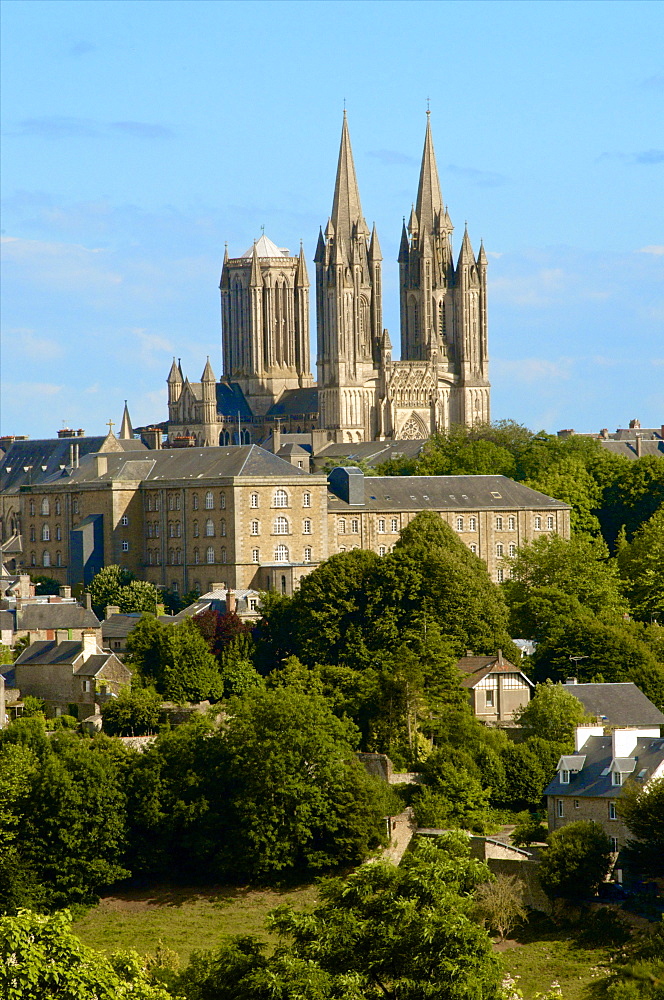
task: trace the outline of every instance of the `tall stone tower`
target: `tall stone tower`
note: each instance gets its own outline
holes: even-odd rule
[[[453,261],[452,242],[453,225],[442,199],[430,124],[430,115],[427,111],[426,131],[416,204],[411,213],[408,227],[403,226],[399,256],[400,276],[401,346],[402,360],[428,362],[435,365],[449,388],[444,423],[458,423],[470,426],[490,420],[489,402],[486,291],[486,274],[487,260],[483,247],[475,259],[466,229],[456,268]]]
[[[381,343],[381,254],[375,227],[371,236],[363,216],[353,159],[345,110],[332,211],[324,233],[320,232],[315,258],[318,349],[318,377],[320,426],[333,432],[337,441],[373,440],[379,433],[377,397]]]
[[[292,256],[263,235],[240,258],[230,258],[225,254],[220,282],[222,322],[223,361],[225,379],[239,384],[254,414],[263,416],[286,390],[311,386],[309,334],[309,283],[302,247],[298,256]]]

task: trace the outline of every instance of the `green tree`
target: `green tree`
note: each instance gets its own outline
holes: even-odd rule
[[[217,662],[204,639],[188,618],[180,624],[172,627],[170,631],[162,634],[160,645],[161,667],[163,678],[163,694],[166,699],[178,702],[199,702],[206,699],[217,700],[223,695],[223,683]]]
[[[624,584],[625,591],[635,614],[643,620],[655,620],[664,625],[664,503],[654,514],[638,528],[631,543],[624,545],[618,555],[618,564]]]
[[[574,731],[577,726],[591,720],[587,717],[582,704],[570,691],[565,690],[561,683],[553,684],[550,680],[545,683],[537,685],[534,697],[514,715],[514,720],[526,736],[536,736],[549,741],[566,744],[572,744]]]
[[[643,785],[631,780],[626,784],[617,802],[618,813],[625,822],[634,837],[628,842],[628,852],[632,862],[640,872],[650,877],[660,877],[664,872],[664,777],[660,777]]]
[[[24,909],[15,916],[0,917],[0,993],[5,1000],[69,1000],[170,1000],[171,995],[163,987],[151,985],[140,958],[134,953],[110,958],[83,945],[71,930],[71,915],[65,910],[52,915],[41,915]]]
[[[35,585],[35,595],[59,595],[61,586],[59,581],[51,577],[40,575],[35,576],[31,576],[31,582]]]
[[[252,660],[252,641],[247,631],[243,630],[222,649],[220,660],[220,672],[223,685],[223,694],[225,698],[240,696],[252,689],[263,685],[263,679],[254,666]]]
[[[110,736],[140,736],[153,734],[158,729],[161,709],[161,697],[152,689],[139,689],[132,691],[125,687],[116,698],[105,703],[101,710],[104,731]]]
[[[527,480],[526,485],[556,499],[569,503],[572,508],[570,520],[572,531],[599,534],[600,524],[594,512],[601,504],[601,490],[593,477],[588,471],[583,461],[578,458],[561,458],[556,464],[542,471],[536,479]]]
[[[162,645],[165,637],[169,635],[173,626],[159,621],[151,615],[144,614],[127,637],[127,653],[126,662],[145,684],[153,684],[158,690],[162,690],[164,685],[164,673],[162,659]]]
[[[98,615],[103,615],[108,604],[118,606],[123,613],[132,613],[143,612],[156,613],[158,598],[156,589],[153,585],[143,581],[137,581],[129,570],[116,565],[110,565],[100,570],[93,578],[88,588],[93,608]]]
[[[635,460],[625,460],[618,468],[615,475],[604,491],[602,506],[598,513],[602,526],[603,533],[609,544],[613,546],[619,534],[621,527],[625,526],[627,539],[631,540],[639,526],[648,520],[664,502],[664,461],[659,457],[648,455]]]
[[[505,586],[510,612],[510,623],[511,635],[540,642],[545,639],[558,628],[563,627],[572,619],[591,617],[590,612],[586,611],[576,595],[566,593],[558,587],[514,587],[509,583]]]
[[[30,794],[33,779],[38,763],[36,755],[25,745],[4,741],[0,746],[0,913],[14,913],[21,907],[31,905],[39,895],[38,883],[21,856],[19,835],[20,819]]]
[[[523,881],[514,875],[498,874],[494,881],[486,882],[479,885],[475,891],[475,914],[488,928],[498,932],[500,943],[527,914],[524,898],[525,888]]]
[[[600,825],[592,821],[576,821],[568,824],[548,836],[548,849],[542,856],[538,872],[540,882],[547,895],[572,900],[585,898],[595,893],[608,872],[611,859],[611,843]]]

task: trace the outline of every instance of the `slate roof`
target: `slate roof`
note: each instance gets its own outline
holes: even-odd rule
[[[32,643],[22,652],[15,662],[15,666],[21,664],[72,664],[82,652],[82,641],[69,640],[58,643],[54,640],[41,640]]]
[[[222,381],[216,383],[216,394],[217,412],[225,417],[237,420],[238,411],[242,420],[252,420],[252,412],[239,384]]]
[[[585,761],[580,771],[570,771],[570,783],[561,783],[559,771],[544,791],[544,795],[567,796],[576,798],[592,797],[616,798],[620,793],[622,787],[613,785],[612,773],[609,769],[613,761],[611,736],[590,736],[578,753],[565,759],[585,757]],[[632,774],[639,781],[646,782],[664,761],[664,738],[641,737],[637,739],[632,758],[621,758],[617,769]],[[628,771],[626,761],[633,761]]]
[[[86,455],[100,451],[110,436],[78,437],[16,441],[11,444],[0,464],[0,491],[17,490],[24,485],[37,485],[57,473],[69,464],[70,444],[77,443],[80,460]],[[113,454],[136,450],[145,451],[145,445],[139,440],[122,440],[111,437],[110,442],[118,450],[107,454]],[[26,473],[25,469],[27,465],[31,467]]]
[[[185,619],[204,612],[210,609],[214,610],[221,614],[226,614],[226,590],[213,590],[203,595],[194,603],[173,616],[162,616],[159,620],[172,624],[179,624]],[[250,589],[238,589],[234,591],[237,605],[236,612],[241,613],[249,612],[248,598],[253,597],[259,599],[260,595],[258,591]]]
[[[28,604],[21,611],[17,612],[17,630],[26,630],[31,631],[49,629],[81,628],[98,629],[101,625],[96,615],[91,611],[77,604],[60,603]]]
[[[111,659],[116,659],[115,654],[106,652],[99,654],[94,654],[90,656],[75,670],[75,674],[81,676],[96,676]],[[131,672],[126,668],[128,673]]]
[[[291,464],[256,445],[169,449],[148,452],[149,459],[129,460],[123,455],[109,454],[105,456],[107,460],[107,471],[98,476],[96,462],[93,456],[86,456],[77,469],[73,469],[68,477],[70,483],[100,483],[126,479],[154,482],[188,479],[193,480],[205,480],[245,476],[283,478],[309,475],[305,470],[294,468]],[[57,484],[58,477],[50,481]]]
[[[111,638],[125,638],[129,634],[142,618],[142,613],[115,613],[101,623],[102,637],[104,641]]]
[[[14,630],[14,617],[13,613],[7,610],[0,610],[0,629],[4,631],[7,630]]]
[[[632,459],[637,459],[637,452],[636,443],[634,439],[631,440],[600,440],[601,447],[613,454],[620,455]],[[648,455],[664,457],[664,440],[650,440],[641,438],[641,455],[644,456]]]
[[[267,413],[267,417],[289,416],[293,417],[300,416],[318,415],[318,387],[307,387],[305,388],[285,390],[279,400],[271,406]]]
[[[582,704],[588,714],[598,717],[604,723],[611,726],[630,727],[659,726],[664,725],[664,715],[633,682],[605,683],[564,684],[564,690],[575,696]]]
[[[347,443],[331,443],[319,452],[315,457],[317,463],[324,464],[326,460],[347,458],[349,466],[355,461],[361,461],[371,467],[376,466],[392,459],[417,457],[421,454],[425,444],[426,440],[384,440],[382,441]]]
[[[569,505],[500,475],[484,475],[480,476],[460,475],[456,476],[399,476],[379,477],[369,476],[364,479],[365,509],[379,511],[423,509],[439,510],[476,511],[481,509],[516,510],[521,508],[541,510],[570,509]],[[351,509],[349,505],[336,496],[328,494],[329,510]]]
[[[466,675],[462,680],[462,686],[466,688],[473,688],[482,680],[491,674],[500,673],[519,673],[525,682],[534,688],[534,684],[530,680],[518,667],[503,657],[500,663],[497,654],[491,655],[469,655],[461,658],[456,665],[461,672]]]

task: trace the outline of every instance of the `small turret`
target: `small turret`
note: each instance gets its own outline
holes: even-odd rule
[[[370,245],[368,253],[369,254],[369,258],[372,262],[381,261],[382,257],[381,250],[377,234],[375,222],[372,229]]]
[[[295,284],[299,287],[309,287],[309,282],[302,241],[300,244],[300,249],[295,277]]]
[[[249,281],[249,287],[262,287],[263,281],[257,251],[256,242],[254,242],[253,248],[251,269]]]
[[[460,268],[465,265],[467,266],[475,263],[475,259],[468,233],[467,225],[466,224],[463,240],[458,259],[457,267]]]
[[[314,264],[323,263],[325,258],[325,239],[323,235],[322,228],[319,228],[319,238],[318,238],[316,250],[314,258]]]
[[[209,356],[208,356],[204,370],[201,377],[201,383],[216,383],[216,378],[213,371],[211,367]]]
[[[169,407],[178,402],[181,391],[183,382],[182,373],[179,365],[174,357],[170,371],[167,379],[168,391],[168,397]]]
[[[125,400],[124,408],[119,437],[119,439],[126,440],[133,440],[133,430],[127,404],[127,400]]]
[[[408,233],[407,231],[404,216],[402,227],[402,232],[398,260],[398,264],[407,264],[409,260],[409,246]]]

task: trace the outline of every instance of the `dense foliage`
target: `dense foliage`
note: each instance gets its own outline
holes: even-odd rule
[[[600,825],[592,821],[576,821],[550,833],[547,841],[548,847],[541,860],[538,872],[540,883],[549,896],[572,900],[584,899],[595,894],[598,887],[608,872],[611,859],[611,843]]]
[[[111,565],[103,568],[94,576],[88,588],[93,609],[99,617],[103,617],[107,606],[117,606],[122,613],[157,612],[158,604],[157,590],[152,584],[136,579],[130,571],[117,565]]]

